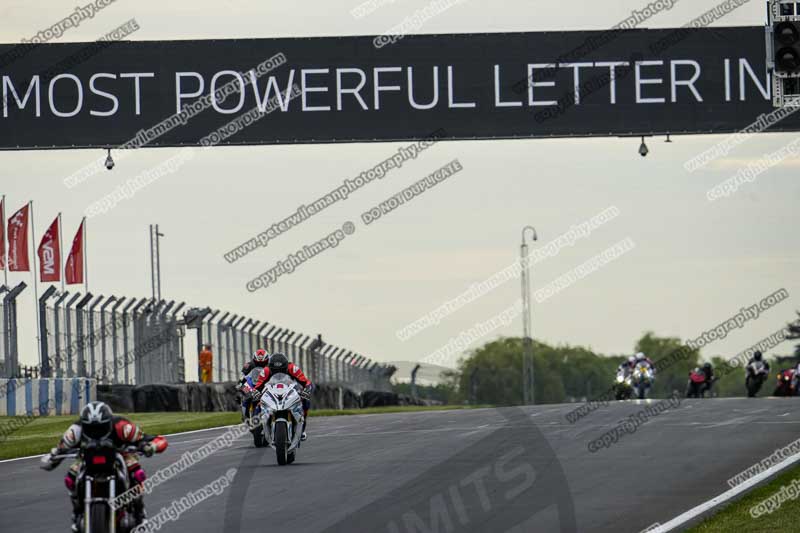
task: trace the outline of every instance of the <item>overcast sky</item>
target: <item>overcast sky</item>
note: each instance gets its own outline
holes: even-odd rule
[[[795,134],[766,134],[749,141],[723,159],[689,175],[682,163],[721,140],[721,136],[679,137],[671,144],[651,138],[648,158],[637,156],[638,139],[488,141],[439,143],[388,178],[372,184],[235,264],[226,263],[222,254],[394,152],[405,143],[298,146],[224,147],[200,152],[174,174],[163,177],[107,213],[90,219],[88,230],[90,290],[96,294],[149,296],[148,223],[159,223],[163,232],[162,273],[164,297],[242,314],[310,333],[380,361],[422,359],[467,329],[500,313],[519,299],[519,281],[514,279],[404,343],[394,332],[516,260],[522,225],[534,224],[542,244],[613,205],[620,215],[560,254],[536,265],[532,274],[534,291],[622,239],[630,238],[636,246],[614,262],[533,308],[533,335],[544,342],[579,344],[607,354],[629,353],[643,332],[692,338],[781,287],[788,289],[791,298],[703,351],[703,355],[733,355],[784,325],[800,306],[799,160],[788,159],[730,197],[708,203],[706,191],[764,153],[775,151],[795,139]],[[324,0],[299,4],[269,1],[120,0],[58,41],[91,41],[133,17],[142,28],[131,36],[135,40],[380,34],[429,3],[424,0],[397,0],[358,20],[349,13],[360,1]],[[79,186],[67,190],[62,179],[101,154],[98,150],[0,152],[0,192],[7,194],[9,212],[33,199],[38,239],[59,210],[63,212],[66,248],[86,208],[121,184],[178,152],[172,149],[142,150]],[[533,0],[465,1],[426,23],[419,33],[605,29],[647,4],[643,0],[563,3]],[[290,253],[317,240],[374,205],[457,157],[465,170],[368,228],[359,223],[355,234],[266,289],[250,294],[244,284]],[[70,13],[76,3],[4,0],[0,6],[0,42],[18,42]],[[651,19],[649,27],[679,27],[717,3],[712,1],[680,0],[674,8]],[[22,361],[34,363],[32,289],[20,302]],[[763,25],[764,2],[754,0],[715,25]],[[482,340],[522,334],[520,316]],[[9,282],[32,281],[29,275],[13,273]]]

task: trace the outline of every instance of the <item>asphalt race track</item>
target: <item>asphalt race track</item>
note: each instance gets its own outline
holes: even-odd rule
[[[570,425],[563,416],[578,404],[529,407],[314,418],[309,423],[309,439],[300,449],[296,464],[277,467],[274,449],[255,449],[249,436],[203,460],[159,487],[145,499],[151,517],[180,497],[215,480],[232,468],[237,469],[233,485],[164,525],[159,531],[207,532],[295,531],[299,532],[526,531],[638,532],[657,522],[662,523],[729,489],[726,480],[799,437],[800,417],[795,399],[755,399],[685,400],[649,420],[611,446],[591,453],[587,445],[627,417],[641,411],[647,405],[638,401],[613,403]],[[69,530],[69,501],[62,481],[67,463],[52,472],[40,471],[37,458],[0,463],[0,531],[52,532]],[[141,459],[150,474],[223,433],[217,429],[170,437],[170,447],[162,456]]]

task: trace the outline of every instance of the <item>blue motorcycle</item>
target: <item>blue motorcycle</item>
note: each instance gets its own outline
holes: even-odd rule
[[[245,381],[241,389],[242,396],[242,412],[243,422],[247,423],[254,440],[255,447],[267,447],[267,441],[263,433],[263,426],[261,423],[261,409],[260,402],[251,400],[250,392],[255,389],[255,384],[263,373],[263,368],[253,368],[245,378]]]

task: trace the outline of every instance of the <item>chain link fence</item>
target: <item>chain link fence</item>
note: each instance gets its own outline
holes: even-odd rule
[[[59,378],[94,377],[101,384],[155,384],[184,383],[186,379],[186,364],[183,339],[191,329],[196,336],[197,353],[204,349],[212,353],[210,380],[217,382],[238,381],[242,367],[258,348],[265,348],[270,353],[281,352],[298,365],[314,382],[344,386],[358,393],[367,390],[391,390],[389,380],[396,367],[381,365],[351,350],[325,343],[320,335],[312,336],[240,315],[207,308],[186,308],[184,303],[160,300],[61,292],[51,285],[39,299],[41,364],[38,370],[42,376]],[[2,371],[11,376],[20,374],[15,351],[10,352],[8,338],[16,334],[16,322],[12,328],[6,317],[16,317],[9,309],[6,296],[0,309],[3,318]]]

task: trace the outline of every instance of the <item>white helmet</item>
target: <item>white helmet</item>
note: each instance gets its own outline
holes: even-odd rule
[[[646,357],[644,353],[642,352],[638,352],[637,354],[636,352],[635,359],[637,361],[641,361],[645,359]]]
[[[628,363],[633,364],[636,362],[636,358],[634,356],[630,356],[628,359]]]

